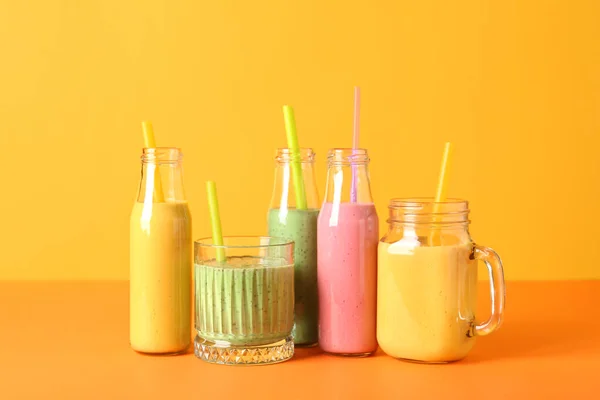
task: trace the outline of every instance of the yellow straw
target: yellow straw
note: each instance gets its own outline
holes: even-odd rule
[[[210,217],[211,221],[213,244],[216,246],[223,246],[223,240],[220,216],[217,193],[216,184],[214,181],[207,181],[206,184]],[[222,262],[226,260],[224,247],[216,247],[216,261]]]
[[[451,160],[452,152],[452,146],[451,142],[446,142],[445,148],[441,166],[437,189],[436,193],[435,202],[437,203],[442,202],[446,200],[446,195],[448,186],[448,182],[449,170]]]
[[[440,203],[445,201],[448,187],[449,173],[451,164],[452,150],[452,146],[451,142],[446,142],[445,148],[441,165],[437,188],[433,206],[433,223],[437,222],[438,219],[436,214],[439,213],[440,207]],[[434,231],[439,235],[434,236],[433,231],[430,237],[430,241],[431,245],[434,245],[434,239],[441,239],[437,230]]]
[[[288,144],[291,154],[291,160],[292,178],[295,190],[296,198],[296,208],[299,210],[307,209],[307,202],[305,189],[302,172],[301,159],[294,113],[293,108],[285,104],[283,107],[284,119]]]
[[[144,148],[156,148],[153,127],[150,121],[143,121],[142,125],[144,140]],[[159,169],[156,165],[152,165],[154,168],[154,196],[155,202],[164,202],[164,198]]]

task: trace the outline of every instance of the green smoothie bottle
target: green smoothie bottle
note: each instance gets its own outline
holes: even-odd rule
[[[270,236],[282,237],[294,241],[295,245],[294,250],[295,266],[294,264],[295,300],[294,327],[292,333],[294,344],[298,346],[315,346],[318,342],[318,301],[317,278],[317,219],[320,207],[319,197],[314,172],[315,153],[309,148],[300,148],[300,160],[307,205],[297,207],[291,168],[292,154],[288,148],[277,149],[274,188],[268,215],[268,231]]]

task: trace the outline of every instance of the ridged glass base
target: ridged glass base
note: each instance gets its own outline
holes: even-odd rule
[[[278,363],[290,359],[294,354],[294,344],[291,337],[272,343],[254,346],[248,345],[232,345],[227,342],[212,342],[196,336],[194,343],[195,356],[209,363],[232,365],[262,365]]]

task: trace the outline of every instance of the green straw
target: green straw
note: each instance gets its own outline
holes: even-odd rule
[[[305,189],[302,173],[300,151],[298,141],[294,112],[291,106],[284,105],[283,108],[288,147],[291,152],[291,162],[292,176],[296,197],[296,208],[300,210],[306,209],[307,205]]]
[[[206,185],[208,197],[208,202],[211,221],[213,242],[215,246],[223,246],[223,240],[218,201],[215,181],[207,181]],[[216,247],[216,260],[219,262],[224,262],[226,258],[224,248],[220,247]]]

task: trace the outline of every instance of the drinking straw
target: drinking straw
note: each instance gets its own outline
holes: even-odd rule
[[[213,245],[218,246],[223,246],[223,240],[220,216],[218,202],[216,183],[213,181],[207,181],[206,184],[210,217],[211,221]],[[216,247],[216,259],[219,263],[225,261],[225,252],[223,247]]]
[[[360,112],[360,88],[356,86],[354,89],[354,113],[353,136],[353,155],[355,155],[355,150],[359,148]],[[357,200],[357,180],[358,178],[356,165],[352,165],[352,171],[351,194],[351,202],[356,204]]]
[[[433,220],[434,224],[439,219],[437,215],[439,212],[440,207],[440,203],[446,200],[446,195],[448,187],[449,171],[451,163],[452,151],[452,146],[451,142],[446,142],[444,152],[442,160],[436,193],[433,206]],[[432,231],[430,238],[432,245],[434,240],[434,235]]]
[[[307,203],[304,183],[302,173],[301,160],[294,113],[293,108],[285,104],[283,107],[284,119],[288,144],[291,154],[291,160],[292,178],[295,190],[296,198],[296,209],[303,210],[307,208]]]
[[[144,146],[147,148],[156,148],[153,127],[150,121],[143,121],[142,125],[144,140]],[[156,165],[153,165],[154,189],[154,199],[158,202],[164,202],[164,198],[162,186],[160,177],[159,170]]]
[[[448,184],[448,180],[450,163],[452,154],[452,146],[451,142],[446,142],[443,157],[441,165],[440,172],[436,194],[435,201],[437,203],[445,201]],[[434,206],[439,207],[437,204]]]

